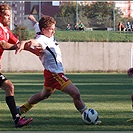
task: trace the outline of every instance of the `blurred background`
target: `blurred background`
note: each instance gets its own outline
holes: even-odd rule
[[[9,3],[12,7],[13,11],[12,12],[12,16],[10,28],[13,30],[17,25],[22,25],[27,27],[25,28],[31,29],[33,28],[30,22],[27,18],[29,14],[33,14],[36,18],[38,20],[41,16],[42,15],[49,15],[55,18],[57,22],[57,28],[61,29],[62,30],[66,29],[67,24],[71,24],[71,29],[75,29],[75,24],[81,22],[83,23],[86,29],[91,30],[118,30],[118,23],[121,22],[126,26],[127,22],[130,22],[132,25],[133,17],[133,1],[127,0],[129,1],[105,1],[101,2],[97,1],[56,1],[47,2],[35,1],[30,2],[20,1],[9,1],[11,2],[1,1],[4,2]]]

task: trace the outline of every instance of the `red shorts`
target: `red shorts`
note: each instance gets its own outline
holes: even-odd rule
[[[62,90],[71,83],[70,79],[65,76],[64,73],[53,73],[48,70],[44,70],[44,78],[45,80],[44,85],[45,89],[50,90],[56,89],[61,90]]]

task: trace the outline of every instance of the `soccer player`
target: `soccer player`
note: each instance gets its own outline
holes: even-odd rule
[[[128,75],[130,78],[133,74],[133,68],[130,68],[128,71]],[[132,108],[133,110],[133,94],[132,92],[131,96]],[[128,122],[133,122],[133,118],[132,118],[128,120],[126,121]]]
[[[0,63],[1,61],[2,55],[4,50],[6,49],[7,50],[15,50],[17,45],[13,45],[11,44],[15,44],[20,41],[12,34],[8,27],[10,23],[11,7],[7,4],[0,4]],[[20,116],[17,112],[16,109],[16,104],[14,98],[14,87],[11,81],[6,78],[1,72],[1,63],[0,65],[0,84],[1,90],[2,88],[5,92],[5,99],[10,111],[12,115],[13,120],[16,128],[25,126],[29,124],[32,120],[32,118],[28,119],[25,118]],[[3,44],[8,43],[10,44],[6,46]]]
[[[43,54],[37,54],[42,62],[42,63],[44,67],[44,76],[45,78],[44,87],[41,92],[38,93],[31,96],[26,103],[25,103],[21,106],[17,108],[20,114],[26,113],[28,111],[36,104],[41,101],[45,99],[46,99],[57,90],[59,90],[71,96],[73,100],[75,106],[78,111],[82,114],[87,108],[83,101],[82,101],[79,90],[78,89],[71,81],[71,80],[64,75],[64,71],[62,61],[62,57],[61,52],[59,46],[54,37],[55,30],[55,26],[56,22],[53,17],[47,16],[43,16],[39,21],[39,29],[40,27],[41,34],[37,36],[35,40],[25,41],[20,42],[20,43],[18,46],[19,48],[16,53],[18,53],[24,49],[28,49],[29,46],[29,52],[31,48],[32,48],[37,51],[38,47],[41,47],[43,50]],[[98,120],[95,124],[98,125],[102,124],[100,123],[102,122]]]

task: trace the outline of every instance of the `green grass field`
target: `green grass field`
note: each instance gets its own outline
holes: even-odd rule
[[[130,95],[133,90],[133,83],[132,78],[128,78],[126,73],[88,73],[84,74],[66,74],[73,82],[79,89],[81,93],[81,97],[88,107],[89,108],[93,108],[97,110],[99,114],[100,120],[104,123],[100,126],[94,125],[85,125],[81,119],[81,115],[74,107],[72,99],[67,95],[57,90],[48,100],[44,100],[39,103],[31,110],[23,115],[27,117],[32,117],[34,118],[33,122],[29,125],[25,127],[17,129],[14,126],[12,120],[11,115],[5,102],[4,91],[0,90],[0,131],[133,131],[133,123],[127,123],[126,120],[133,117],[133,113],[131,107],[131,102]],[[43,86],[43,73],[5,73],[8,79],[9,79],[14,83],[15,87],[15,97],[17,105],[23,104],[32,94],[37,93],[42,90]]]
[[[56,30],[55,33],[55,37],[58,42],[133,42],[133,32],[127,32],[111,31],[103,31],[99,30],[89,31],[77,31],[69,30],[71,31],[61,30]],[[22,31],[20,38],[20,39],[25,40],[29,39],[34,38],[35,34],[35,31],[31,30],[29,32],[29,30],[27,31]],[[18,31],[17,32],[18,34]]]

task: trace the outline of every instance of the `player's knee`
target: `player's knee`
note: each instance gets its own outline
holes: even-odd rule
[[[8,86],[10,90],[14,90],[14,86],[9,80],[7,86]]]
[[[7,96],[8,95],[13,96],[14,94],[14,85],[12,84],[13,83],[8,80],[6,80],[2,86],[3,90],[5,90]]]
[[[14,85],[13,84],[9,85],[9,86],[8,90],[11,95],[14,95]]]
[[[42,95],[41,100],[48,99],[48,97],[51,95]]]

